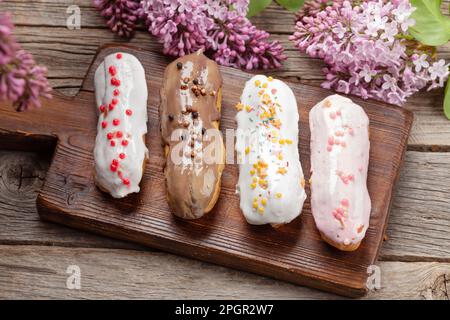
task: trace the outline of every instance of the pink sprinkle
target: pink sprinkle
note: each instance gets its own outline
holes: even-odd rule
[[[350,135],[353,136],[354,136],[354,132],[353,128],[349,128],[348,130]]]
[[[132,114],[132,110],[131,109],[127,109],[126,111],[126,115],[131,116]]]
[[[113,121],[113,125],[116,126],[118,126],[120,124],[120,120],[118,119],[114,119]]]
[[[107,122],[105,121],[104,120],[101,124],[103,129],[105,129],[107,126]]]
[[[124,178],[123,181],[123,182],[125,185],[129,185],[130,183],[129,179]]]
[[[339,110],[336,112],[337,116],[341,116],[341,111]]]
[[[332,146],[334,143],[334,137],[332,136],[331,135],[328,139],[328,144]]]
[[[337,208],[336,210],[338,214],[343,216],[344,214],[344,209],[342,208]]]
[[[343,182],[343,183],[347,185],[349,182],[347,177],[343,177],[341,178]]]
[[[122,54],[121,53],[117,53],[116,57],[117,59],[121,59],[122,58]]]
[[[354,175],[352,174],[351,173],[348,177],[348,178],[350,181],[354,181]]]
[[[276,90],[275,88],[271,90],[271,92],[274,96],[277,92],[277,88]]]
[[[119,156],[119,158],[123,160],[123,158],[124,160],[126,156],[125,153],[120,153]]]
[[[119,101],[115,98],[113,98],[111,102],[111,104],[116,105],[118,102]]]
[[[117,159],[113,159],[112,162],[113,165],[117,166],[118,164],[118,160]]]
[[[113,92],[114,96],[118,96],[120,93],[121,92],[117,89],[116,88]]]
[[[110,146],[113,147],[115,147],[116,144],[114,140],[111,140],[110,142]]]
[[[348,207],[349,205],[349,200],[345,198],[341,200],[341,205],[345,207]]]
[[[332,146],[328,145],[327,147],[327,151],[330,152],[332,151]]]
[[[330,118],[333,120],[337,119],[336,118],[336,113],[335,112],[331,112],[330,114]]]

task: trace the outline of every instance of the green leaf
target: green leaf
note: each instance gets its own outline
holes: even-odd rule
[[[256,15],[258,14],[271,4],[272,0],[250,0],[249,6],[249,10],[247,14],[247,17],[251,17]]]
[[[448,120],[449,119],[450,121],[450,80],[448,80],[445,92],[444,105],[444,112]]]
[[[275,1],[286,9],[292,11],[298,11],[303,5],[305,0],[277,0]]]
[[[416,10],[411,17],[416,20],[416,25],[409,30],[412,35],[420,42],[426,45],[433,46],[439,46],[447,43],[450,39],[450,19],[442,14],[440,9],[442,0],[411,0],[412,6],[416,7]]]

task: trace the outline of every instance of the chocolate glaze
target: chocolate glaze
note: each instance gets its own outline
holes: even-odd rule
[[[166,158],[165,174],[169,205],[174,214],[185,219],[194,219],[199,218],[212,209],[219,195],[221,175],[224,167],[225,152],[222,137],[217,135],[220,121],[221,95],[222,78],[216,63],[205,57],[200,50],[199,52],[182,57],[169,64],[165,70],[163,86],[160,92],[161,98],[160,112],[162,141],[165,148]],[[202,156],[204,152],[212,144],[218,145],[216,153],[218,161],[213,163]],[[204,139],[210,135],[220,139],[211,138],[209,142]],[[176,154],[182,155],[181,164],[179,158],[173,159]]]

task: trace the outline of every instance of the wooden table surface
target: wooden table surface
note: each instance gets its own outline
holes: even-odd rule
[[[153,250],[132,244],[96,236],[39,220],[35,205],[36,194],[43,182],[52,155],[33,153],[0,151],[0,298],[27,298],[36,299],[55,298],[70,299],[115,298],[122,299],[133,298],[266,299],[332,299],[341,297],[330,294]],[[381,269],[381,289],[369,292],[367,299],[450,299],[450,123],[442,113],[443,89],[418,94],[409,100],[408,108],[414,112],[415,120],[408,146],[406,159],[392,209],[386,234],[387,238],[381,251],[378,265]],[[17,40],[33,54],[38,62],[48,66],[50,80],[54,89],[69,95],[76,94],[97,48],[100,44],[125,41],[111,34],[89,0],[4,0],[0,5],[0,12],[7,11],[12,12]],[[275,76],[317,85],[323,80],[320,62],[299,53],[287,39],[293,28],[293,15],[273,5],[259,16],[251,19],[260,27],[272,33],[272,38],[282,42],[289,57],[282,69],[272,72]],[[151,50],[158,50],[162,47],[142,28],[129,43]],[[81,30],[66,29],[67,7],[74,4],[81,8]],[[69,265],[78,265],[81,270],[81,290],[68,290],[66,284]],[[450,59],[450,44],[439,49],[439,57]],[[450,0],[445,0],[444,9],[447,13]]]

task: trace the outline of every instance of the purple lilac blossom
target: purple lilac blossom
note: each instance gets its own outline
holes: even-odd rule
[[[159,39],[163,44],[165,54],[180,56],[194,52],[200,49],[210,52],[214,60],[220,64],[239,68],[254,69],[261,69],[276,68],[280,66],[282,61],[287,58],[283,53],[283,49],[280,43],[276,41],[270,42],[268,33],[258,29],[246,18],[249,0],[141,0],[140,16],[145,22],[150,33]]]
[[[416,24],[411,15],[415,9],[408,0],[370,0],[354,2],[342,0],[336,1],[308,1],[298,14],[294,33],[290,38],[299,50],[314,58],[323,59],[327,66],[323,69],[326,79],[322,84],[323,88],[333,89],[339,92],[361,96],[365,99],[373,98],[401,106],[411,95],[424,88],[432,89],[443,86],[449,75],[449,65],[443,60],[436,61],[430,52],[435,48],[426,47],[413,40],[407,30]]]
[[[18,111],[28,110],[32,107],[41,107],[40,97],[51,98],[51,88],[46,77],[47,70],[44,66],[37,66],[31,54],[21,49],[19,45],[15,40],[12,33],[14,27],[8,14],[0,13],[0,101],[10,100]]]
[[[99,10],[101,14],[107,21],[107,26],[115,33],[122,37],[131,37],[136,27],[136,24],[138,20],[137,10],[139,7],[139,0],[93,0],[94,6]]]

